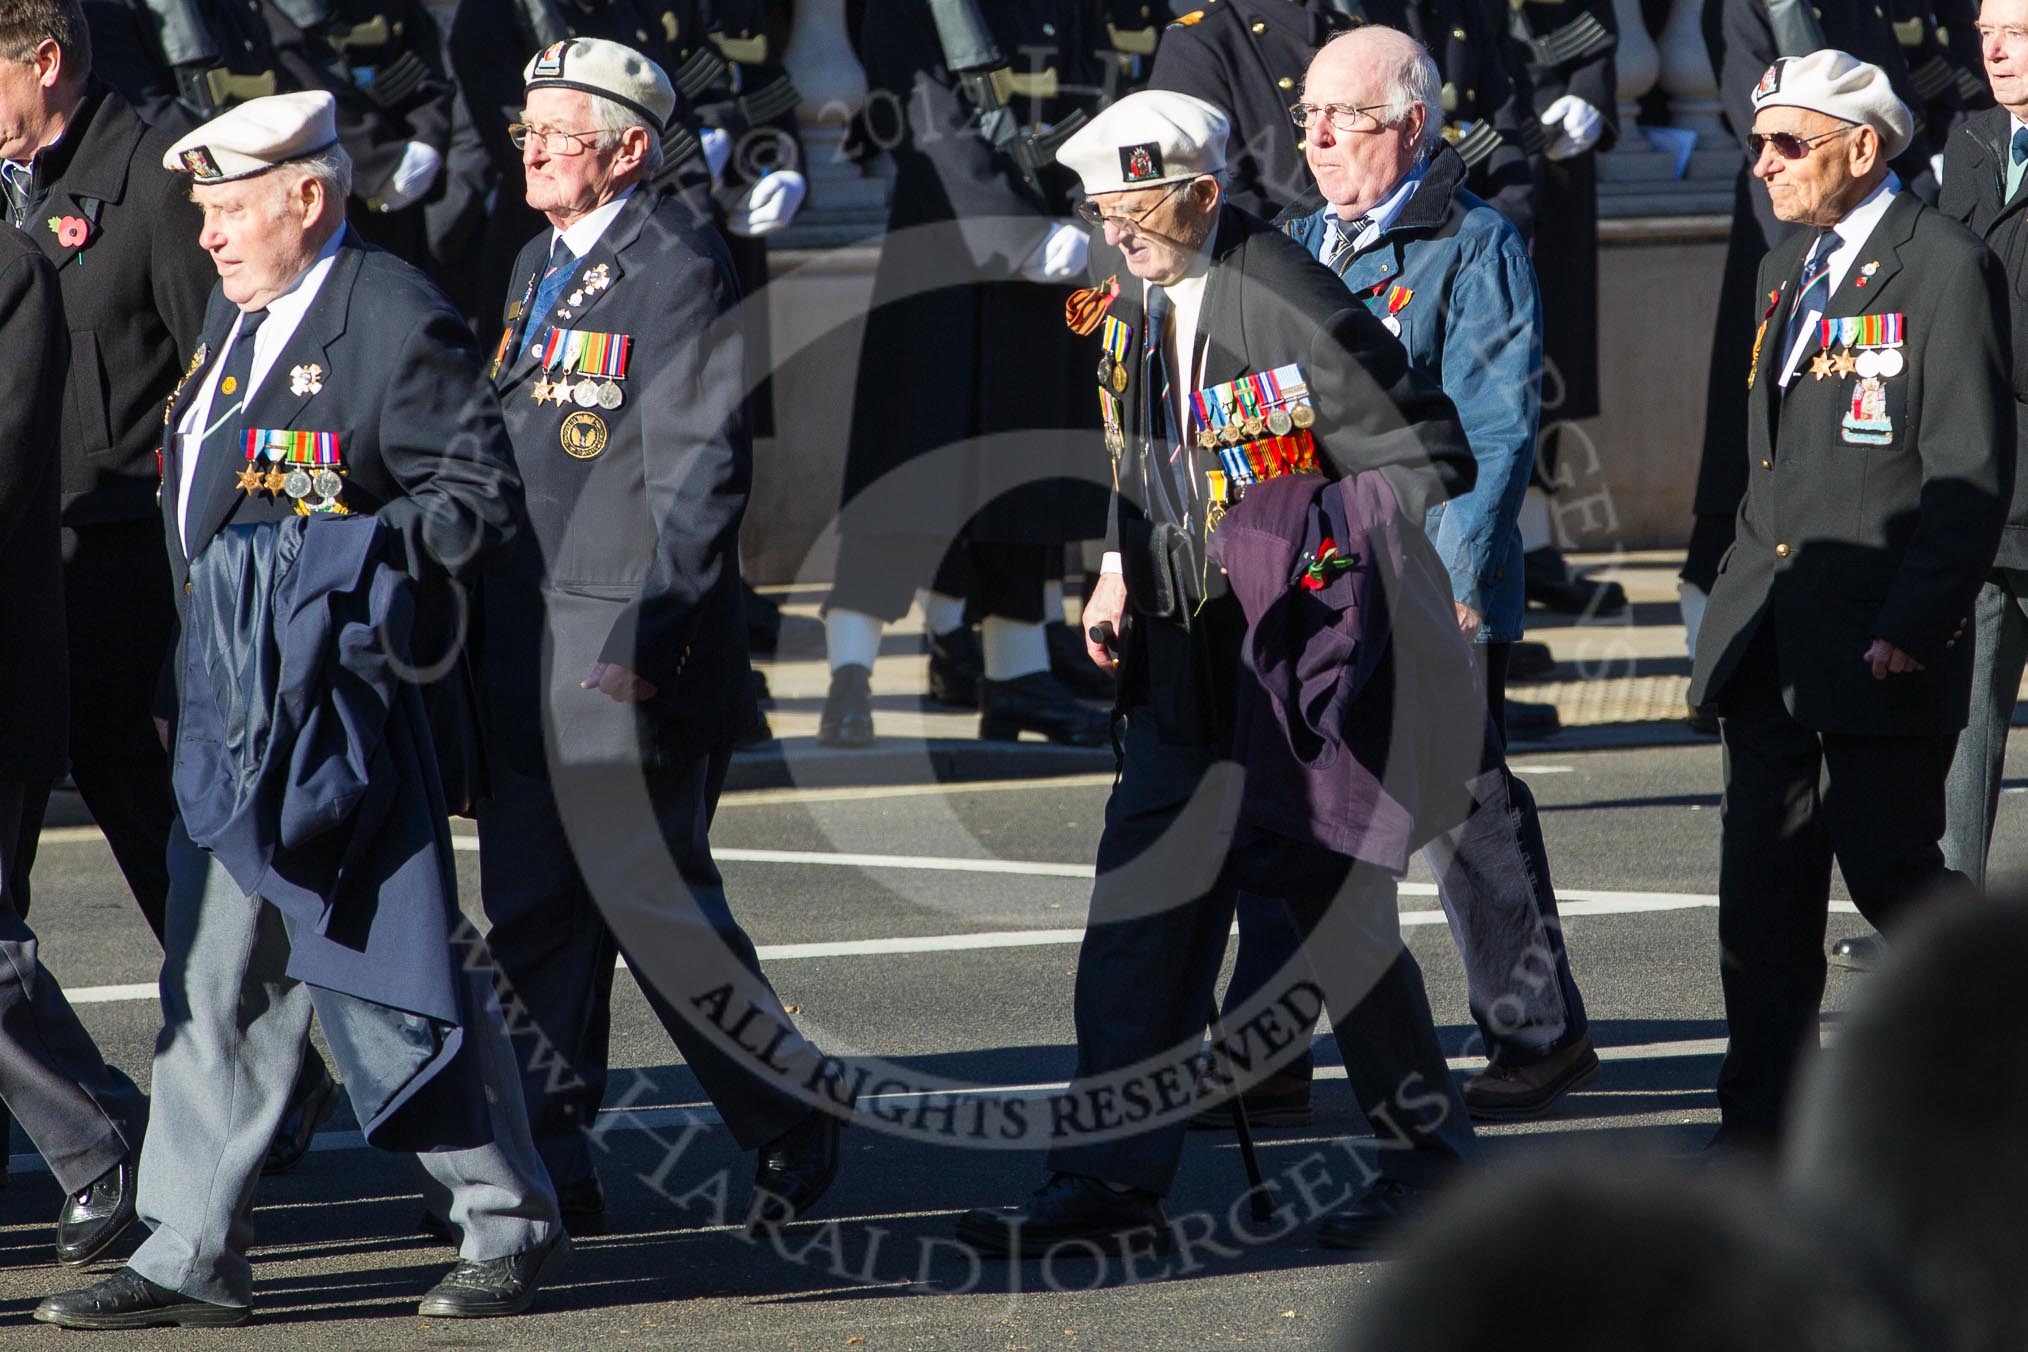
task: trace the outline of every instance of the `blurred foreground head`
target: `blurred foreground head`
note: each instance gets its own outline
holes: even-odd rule
[[[1982,901],[1935,907],[1898,934],[1887,965],[1869,980],[1861,1002],[1806,1080],[1782,1157],[1782,1182],[1837,1240],[1897,1276],[1940,1334],[1930,1346],[1962,1352],[2019,1352],[2028,1342],[2028,1081],[2012,1071],[2028,962],[2028,897],[2018,883]]]

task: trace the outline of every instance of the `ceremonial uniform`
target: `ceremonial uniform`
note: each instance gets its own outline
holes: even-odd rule
[[[104,834],[143,914],[160,938],[167,879],[163,859],[172,813],[167,763],[150,715],[174,623],[156,499],[162,404],[194,350],[215,272],[196,240],[200,221],[183,179],[160,168],[161,155],[178,132],[149,125],[119,94],[97,84],[87,89],[58,140],[34,157],[25,190],[9,193],[10,215],[55,267],[72,354],[58,425],[63,466],[64,598],[68,616],[72,778]]]
[[[1760,316],[1747,375],[1749,485],[1704,618],[1689,697],[1717,703],[1727,756],[1719,924],[1730,1043],[1717,1083],[1725,1133],[1760,1138],[1779,1128],[1796,1057],[1813,1042],[1826,968],[1822,947],[1833,857],[1862,914],[1889,935],[1915,904],[1953,880],[1936,844],[1944,829],[1944,775],[1969,704],[1972,602],[1992,563],[2014,475],[2013,368],[2004,274],[1980,241],[1888,179],[1828,233],[1803,230],[1771,252],[1759,271]],[[1762,79],[1756,107],[1795,105],[1858,121],[1846,102],[1813,93],[1817,71],[1844,69],[1842,53],[1782,61]],[[1922,666],[1878,676],[1864,655],[1882,639]]]
[[[1750,341],[1760,312],[1753,280],[1765,253],[1790,237],[1793,229],[1775,218],[1766,188],[1749,174],[1750,164],[1742,164],[1736,184],[1734,210],[1712,341],[1705,433],[1694,501],[1696,519],[1682,578],[1708,594],[1724,549],[1731,542],[1733,517],[1746,490],[1750,460],[1740,453],[1747,439],[1746,393],[1738,374],[1750,364]],[[1714,0],[1706,6],[1701,21],[1728,122],[1743,154],[1752,125],[1752,94],[1764,71],[1779,56],[1798,56],[1826,47],[1846,52],[1887,72],[1899,97],[1912,108],[1918,104],[1884,0],[1818,6],[1784,5],[1784,26],[1778,33],[1769,16],[1769,0]],[[1926,153],[1914,146],[1897,159],[1895,167],[1905,183],[1914,183],[1927,173]]]
[[[1165,32],[1149,87],[1192,94],[1221,107],[1232,119],[1232,202],[1267,219],[1295,202],[1314,206],[1315,199],[1288,106],[1300,100],[1302,76],[1315,50],[1337,32],[1371,22],[1410,33],[1429,49],[1441,72],[1444,132],[1473,171],[1467,187],[1496,206],[1527,235],[1532,235],[1534,212],[1527,157],[1545,143],[1525,74],[1507,31],[1507,7],[1498,0],[1207,0],[1206,6],[1185,13]]]

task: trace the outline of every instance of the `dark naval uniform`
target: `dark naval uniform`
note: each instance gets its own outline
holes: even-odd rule
[[[200,220],[184,178],[161,169],[161,157],[179,131],[152,127],[118,94],[96,83],[86,91],[61,138],[34,159],[30,188],[16,200],[10,188],[10,215],[55,267],[72,351],[58,434],[63,464],[64,587],[72,684],[70,748],[73,780],[102,829],[143,914],[160,938],[167,885],[164,854],[172,813],[168,769],[150,714],[174,625],[156,498],[163,403],[194,350],[216,272],[197,242]]]
[[[566,1194],[596,1189],[590,1129],[606,1087],[611,985],[619,953],[743,1149],[777,1139],[811,1111],[745,1046],[729,1041],[695,1003],[710,991],[735,987],[763,1026],[782,1030],[769,1059],[815,1057],[761,974],[755,949],[729,910],[706,836],[749,694],[737,542],[750,482],[737,285],[720,236],[679,202],[640,185],[544,300],[554,231],[532,240],[517,262],[495,374],[528,498],[531,533],[484,586],[482,660],[488,731],[500,759],[493,798],[479,809],[484,906],[493,924],[488,939],[508,985],[538,1149]],[[625,705],[578,684],[599,661],[618,663],[657,686],[646,702]]]
[[[1746,439],[1746,392],[1738,374],[1749,366],[1751,337],[1759,317],[1754,275],[1768,249],[1790,237],[1794,228],[1775,218],[1767,189],[1743,163],[1736,184],[1734,212],[1713,335],[1704,441],[1694,503],[1697,518],[1682,578],[1708,593],[1721,556],[1732,537],[1732,519],[1747,485],[1749,460],[1740,453]],[[1920,119],[1922,103],[1909,83],[1907,66],[1883,0],[1790,9],[1795,30],[1774,31],[1766,0],[1713,0],[1705,9],[1701,21],[1727,119],[1744,155],[1753,120],[1752,92],[1777,56],[1799,56],[1826,46],[1842,50],[1887,72],[1897,94]],[[1928,172],[1921,129],[1914,143],[1894,164],[1904,183],[1915,184]]]
[[[1294,203],[1316,204],[1314,191],[1288,107],[1300,99],[1303,76],[1316,49],[1336,33],[1371,22],[1408,32],[1428,48],[1439,67],[1444,133],[1473,171],[1466,185],[1532,236],[1534,211],[1527,157],[1544,143],[1524,70],[1507,35],[1507,6],[1496,0],[1209,0],[1203,8],[1183,13],[1164,34],[1149,87],[1195,95],[1226,111],[1232,125],[1228,156],[1233,204],[1269,219]]]
[[[1778,1129],[1797,1055],[1813,1044],[1825,976],[1824,925],[1834,856],[1860,912],[1889,936],[1917,903],[1950,879],[1937,843],[1944,829],[1944,778],[1970,699],[1972,605],[1994,559],[2014,474],[2015,421],[2007,286],[1999,263],[1974,236],[1905,190],[1894,196],[1829,299],[1823,327],[1805,334],[1786,393],[1779,382],[1790,359],[1783,339],[1815,231],[1798,232],[1771,252],[1758,272],[1757,361],[1731,375],[1747,392],[1746,493],[1703,620],[1690,699],[1718,705],[1727,756],[1719,924],[1730,1044],[1717,1082],[1725,1129],[1753,1136]],[[1879,637],[1921,662],[1923,669],[1876,679],[1861,654]]]

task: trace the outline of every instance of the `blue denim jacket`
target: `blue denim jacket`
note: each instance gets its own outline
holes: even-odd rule
[[[1484,617],[1476,642],[1514,641],[1522,634],[1524,605],[1519,513],[1536,455],[1542,363],[1542,311],[1536,276],[1524,239],[1497,210],[1461,187],[1466,169],[1447,145],[1432,157],[1418,186],[1393,222],[1342,273],[1347,287],[1398,334],[1413,364],[1438,382],[1456,407],[1479,467],[1473,490],[1430,510],[1426,526],[1450,575],[1454,596]],[[1326,239],[1328,207],[1306,216],[1285,216],[1278,224],[1315,257]],[[1399,287],[1409,293],[1389,315]]]

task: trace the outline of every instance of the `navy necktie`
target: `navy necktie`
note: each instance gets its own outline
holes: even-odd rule
[[[2028,160],[2028,127],[2018,127],[2013,134],[2011,142],[2011,155],[2013,163],[2018,164]]]
[[[537,289],[529,315],[530,351],[539,355],[539,346],[547,339],[549,328],[545,321],[568,283],[576,258],[560,233],[555,240],[546,271]]]
[[[1813,311],[1820,316],[1829,308],[1831,257],[1840,244],[1840,237],[1835,230],[1826,230],[1819,237],[1804,265],[1799,288],[1781,348],[1783,362],[1789,360],[1802,334],[1802,329]]]
[[[1174,397],[1167,357],[1169,330],[1174,317],[1174,305],[1163,288],[1150,286],[1147,291],[1147,320],[1145,340],[1143,390],[1146,410],[1143,425],[1147,432],[1147,461],[1151,485],[1161,500],[1164,515],[1175,524],[1188,525],[1191,500],[1190,465],[1176,421]]]

